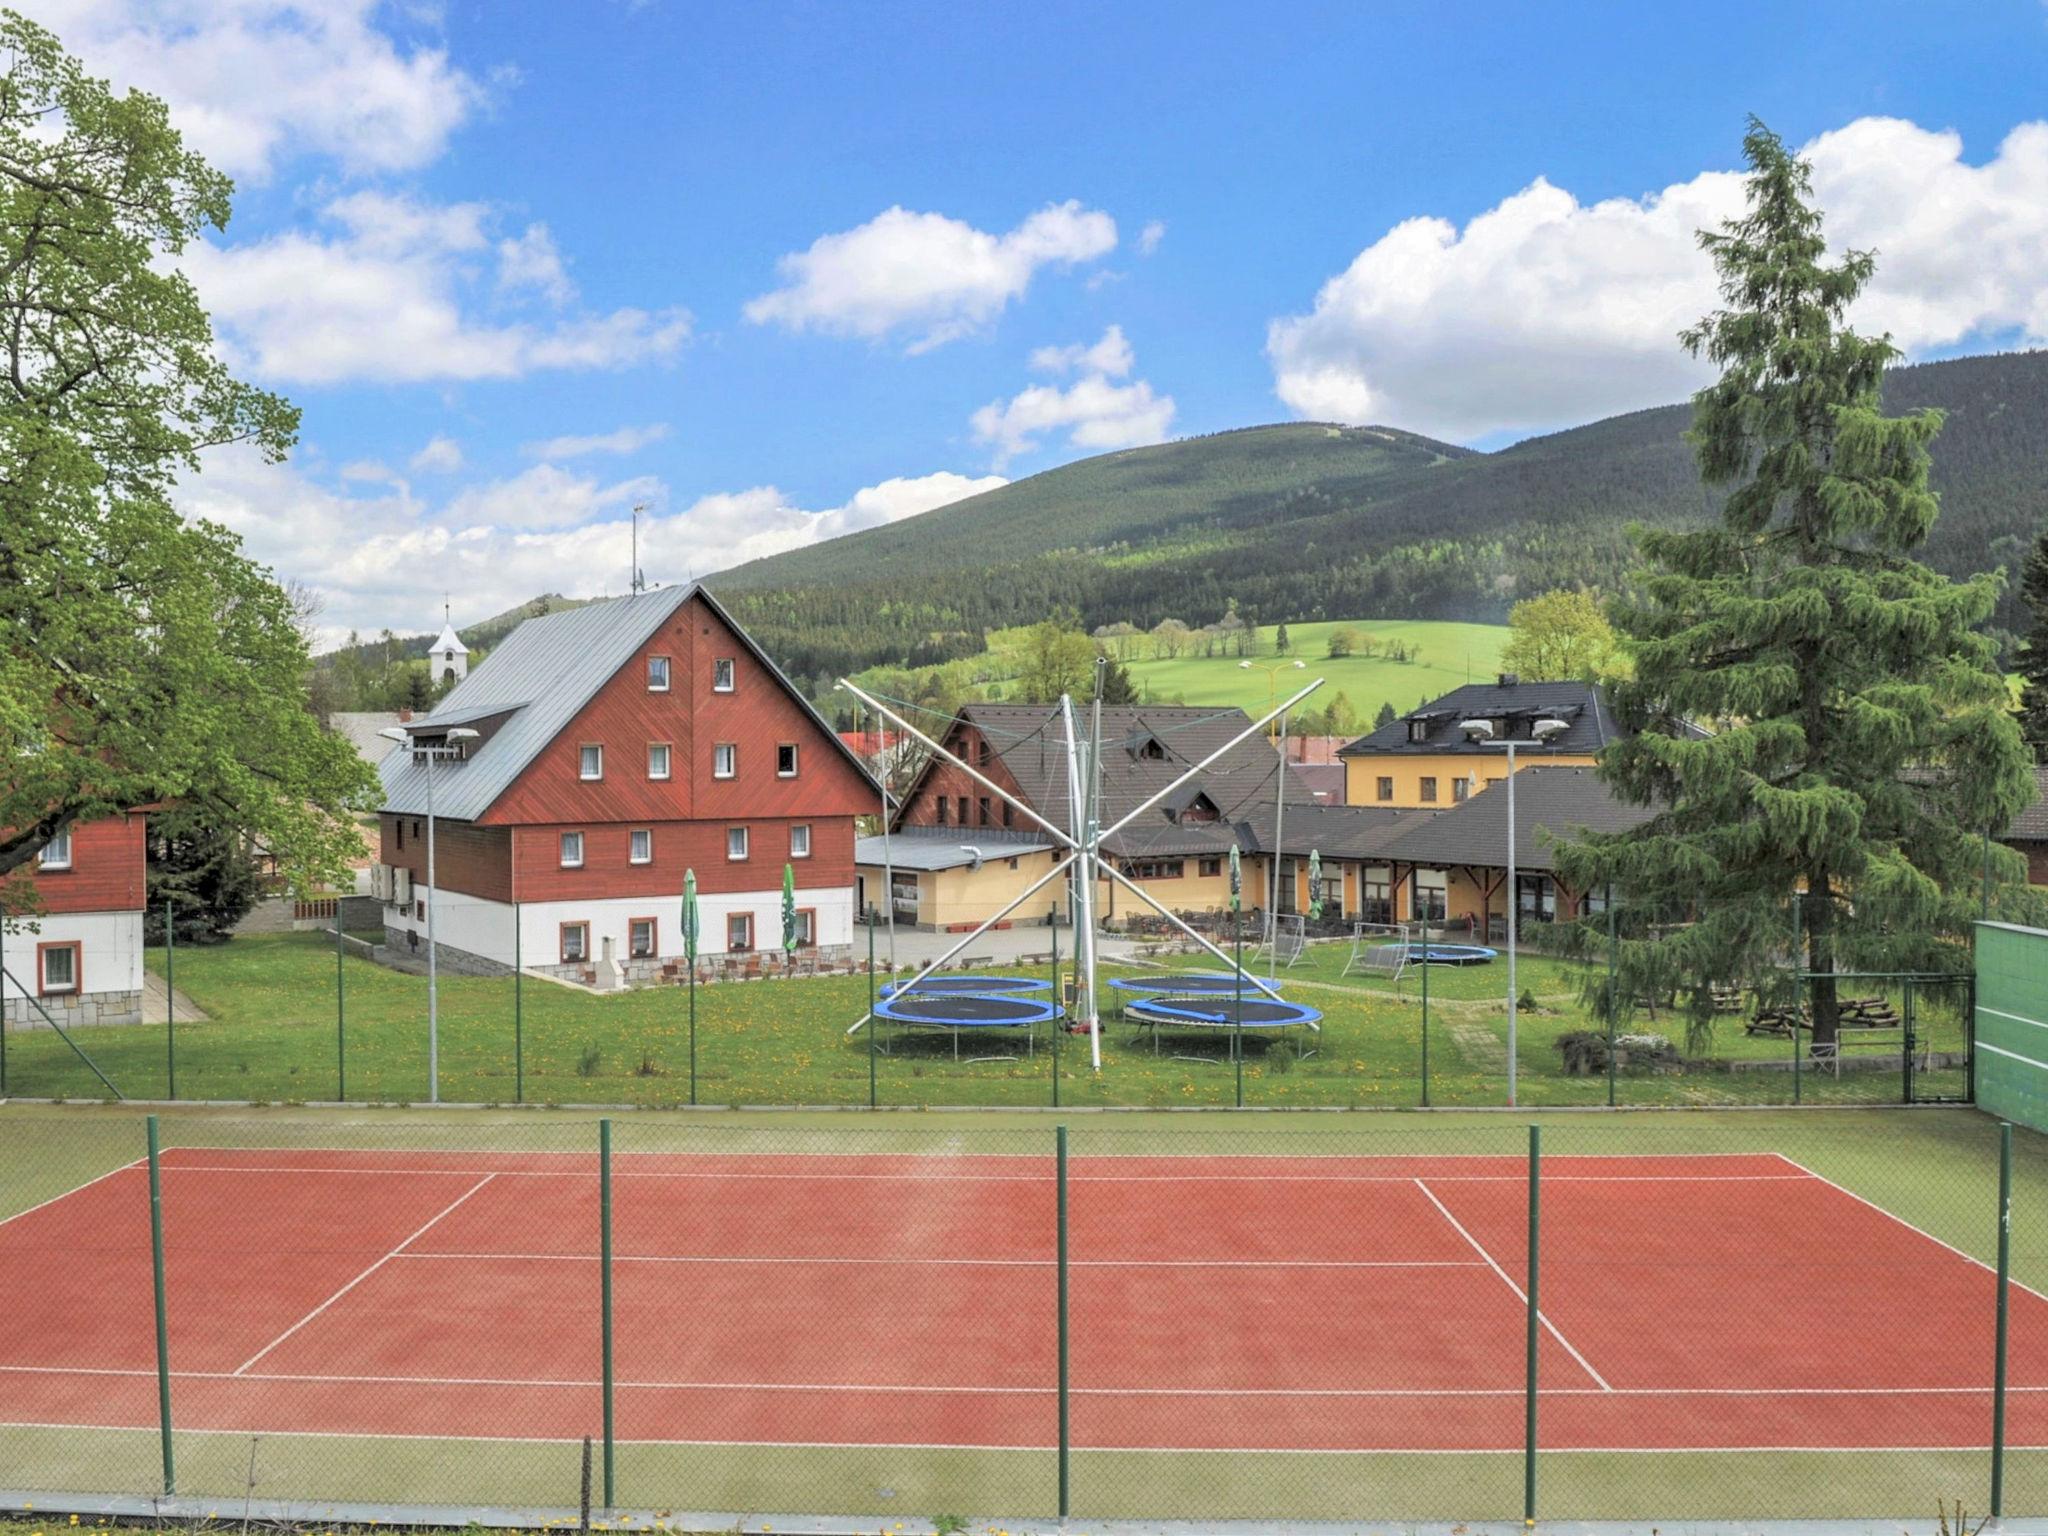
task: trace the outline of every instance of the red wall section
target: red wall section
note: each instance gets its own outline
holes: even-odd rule
[[[816,821],[866,812],[875,797],[835,740],[739,642],[708,605],[693,596],[603,686],[573,721],[479,820],[484,825],[594,826],[603,823],[678,821],[696,817],[714,821],[785,818]],[[647,745],[658,740],[673,744],[671,780],[647,779]],[[605,777],[596,783],[579,779],[579,747],[585,743],[603,744]],[[738,746],[738,778],[713,779],[712,746],[722,741]],[[652,694],[645,685],[648,656],[671,657],[671,691]],[[776,777],[776,747],[785,741],[799,744],[799,775],[791,780]],[[713,660],[727,656],[735,661],[736,687],[730,694],[712,691]]]
[[[957,826],[958,797],[966,797],[970,828],[979,825],[979,800],[986,796],[990,802],[990,826],[1001,829],[1004,802],[972,777],[946,761],[936,758],[908,797],[899,819],[900,825],[929,826],[937,824],[936,801],[942,797],[947,801],[947,826]],[[982,733],[971,725],[957,725],[944,741],[946,748],[1010,794],[1024,799],[1014,779],[994,753],[984,766],[981,760]],[[1012,810],[1011,829],[1037,833],[1044,830],[1028,817]],[[1064,826],[1068,819],[1066,808],[1033,807],[1057,825]]]
[[[146,853],[144,816],[138,812],[73,826],[72,831],[72,863],[69,870],[34,870],[30,882],[43,910],[52,914],[140,910],[145,904]]]
[[[435,867],[441,888],[507,903],[512,899],[511,829],[483,827],[437,818],[435,824]],[[427,854],[424,817],[401,817],[388,813],[380,815],[380,862],[409,870],[415,882],[426,883]],[[397,847],[396,822],[405,822],[404,848]]]
[[[796,817],[721,821],[652,821],[620,824],[566,823],[519,827],[512,832],[516,898],[521,901],[600,899],[655,893],[652,899],[679,901],[686,871],[694,867],[700,892],[707,894],[780,888],[784,863],[792,864],[798,888],[852,885],[854,829],[852,817]],[[559,864],[559,835],[569,830],[584,833],[584,865],[567,870]],[[639,866],[629,862],[629,832],[638,825],[653,831],[653,861]],[[740,863],[726,859],[727,827],[743,824],[750,829],[750,858]],[[793,860],[789,856],[789,827],[807,819],[812,828],[811,857]]]

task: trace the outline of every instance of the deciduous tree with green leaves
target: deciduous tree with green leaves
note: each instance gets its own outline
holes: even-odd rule
[[[1598,601],[1586,591],[1561,589],[1514,603],[1507,620],[1510,632],[1500,656],[1502,670],[1532,681],[1603,681],[1617,672],[1618,640]]]
[[[1887,337],[1863,338],[1842,322],[1873,271],[1873,255],[1853,251],[1830,263],[1806,165],[1754,119],[1746,136],[1747,211],[1700,239],[1717,270],[1724,305],[1682,336],[1685,347],[1720,366],[1721,377],[1695,395],[1691,438],[1705,482],[1730,488],[1720,521],[1697,531],[1640,534],[1649,564],[1639,601],[1616,604],[1613,621],[1631,645],[1635,676],[1615,686],[1616,709],[1629,733],[1602,756],[1601,773],[1626,801],[1659,808],[1653,820],[1625,835],[1591,836],[1560,849],[1560,874],[1576,890],[1612,886],[1621,902],[1620,982],[1626,996],[1682,991],[1704,1019],[1710,982],[1780,977],[1791,954],[1803,962],[1815,1040],[1832,1041],[1838,1024],[1837,970],[1967,970],[1989,828],[1999,827],[2031,797],[2031,767],[1982,626],[2000,591],[1996,574],[1954,583],[1914,559],[1939,510],[1927,473],[1939,412],[1886,417],[1878,401],[1882,371],[1900,355]],[[2001,883],[2025,879],[2018,856],[1996,848],[1991,875]],[[1683,719],[1712,725],[1704,737],[1677,726]]]
[[[276,461],[294,440],[298,413],[283,399],[234,379],[218,356],[207,314],[175,262],[190,239],[229,220],[231,183],[183,146],[161,101],[89,78],[48,31],[7,11],[0,20],[0,452],[0,753],[0,879],[21,868],[62,827],[134,807],[169,802],[196,807],[216,823],[258,836],[299,877],[337,875],[360,841],[344,814],[374,783],[347,741],[324,733],[306,707],[307,651],[286,592],[217,524],[184,521],[170,502],[178,476],[197,472],[203,450],[241,443]]]

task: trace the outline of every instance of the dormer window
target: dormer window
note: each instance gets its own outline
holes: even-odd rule
[[[1162,761],[1166,759],[1167,753],[1165,747],[1155,736],[1134,737],[1128,744],[1128,749],[1132,757],[1139,760]]]
[[[1428,720],[1416,718],[1408,720],[1408,740],[1412,743],[1425,742],[1428,738]]]

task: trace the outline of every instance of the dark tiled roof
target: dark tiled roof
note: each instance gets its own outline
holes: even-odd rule
[[[1555,864],[1554,842],[1583,830],[1615,833],[1637,827],[1657,813],[1653,809],[1627,804],[1616,798],[1591,767],[1532,767],[1515,775],[1516,864],[1529,871],[1550,870]],[[1381,852],[1401,862],[1429,867],[1503,867],[1506,862],[1508,795],[1503,783],[1490,786],[1461,805],[1419,822],[1389,840]]]
[[[1379,856],[1383,848],[1421,823],[1444,813],[1438,811],[1332,805],[1296,806],[1290,803],[1278,829],[1282,854],[1303,857],[1315,851],[1327,859],[1369,859]],[[1275,851],[1275,814],[1268,805],[1239,820],[1238,830],[1245,852],[1268,853]]]
[[[1459,729],[1460,721],[1476,718],[1514,722],[1511,733],[1525,739],[1535,718],[1565,719],[1570,728],[1545,748],[1526,748],[1531,757],[1542,751],[1579,755],[1595,754],[1621,734],[1599,688],[1580,681],[1532,682],[1467,684],[1348,744],[1339,756],[1459,752],[1499,754],[1500,748],[1471,743]],[[1409,739],[1413,721],[1423,721],[1428,735],[1421,742]]]
[[[1252,725],[1242,710],[1186,707],[1105,706],[1102,717],[1101,825],[1108,827]],[[1264,735],[1254,735],[1229,750],[1197,778],[1195,786],[1214,807],[1222,822],[1171,821],[1166,805],[1193,798],[1181,792],[1150,810],[1105,846],[1115,854],[1166,852],[1165,841],[1177,852],[1211,852],[1231,846],[1230,824],[1262,802],[1271,806],[1281,759]],[[980,729],[1030,806],[1062,828],[1069,820],[1065,726],[1059,709],[1050,706],[975,704],[963,708],[961,717]],[[1286,770],[1285,791],[1289,808],[1314,805],[1311,793],[1291,770]],[[1089,712],[1076,709],[1076,731],[1089,729]]]
[[[2048,766],[2037,766],[2034,770],[2036,792],[2034,800],[2016,815],[2004,834],[2003,841],[2048,841]]]
[[[1305,786],[1324,804],[1343,805],[1346,789],[1347,769],[1340,763],[1315,763],[1303,764],[1291,762],[1292,770]]]

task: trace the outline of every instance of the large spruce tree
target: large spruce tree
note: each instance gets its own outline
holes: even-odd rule
[[[2043,530],[2022,565],[2021,590],[2031,616],[2027,635],[2017,650],[2015,665],[2024,680],[2021,699],[2021,728],[2038,762],[2048,762],[2048,530]]]
[[[1716,266],[1724,305],[1681,338],[1723,372],[1695,397],[1691,438],[1704,481],[1730,489],[1720,522],[1696,531],[1639,534],[1651,570],[1636,601],[1616,604],[1613,620],[1630,642],[1636,671],[1613,690],[1628,736],[1603,755],[1601,773],[1623,798],[1660,812],[1632,834],[1589,837],[1560,851],[1560,869],[1568,885],[1617,891],[1626,936],[1618,957],[1625,996],[1681,991],[1703,1015],[1708,982],[1783,977],[1789,956],[1803,962],[1816,1041],[1832,1040],[1838,1021],[1837,970],[1965,970],[1987,857],[2000,882],[2024,879],[2017,857],[1985,839],[2031,797],[2030,765],[1983,625],[2000,591],[1998,575],[1954,583],[1914,559],[1939,510],[1927,473],[1939,412],[1885,416],[1878,391],[1897,348],[1847,329],[1843,315],[1873,273],[1873,255],[1853,251],[1830,263],[1806,165],[1754,119],[1746,136],[1747,212],[1699,238]]]

